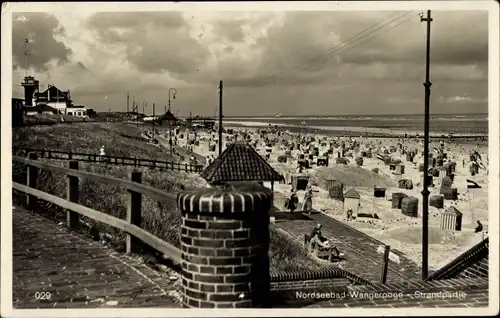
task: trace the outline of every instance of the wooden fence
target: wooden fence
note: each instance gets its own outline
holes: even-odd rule
[[[78,161],[69,161],[69,168],[60,167],[43,162],[37,161],[38,157],[36,153],[30,153],[28,158],[13,156],[13,161],[27,165],[27,186],[13,181],[13,189],[26,194],[26,203],[29,209],[35,209],[37,202],[36,198],[52,203],[67,210],[67,226],[72,229],[77,229],[80,223],[79,216],[81,215],[103,223],[126,232],[126,249],[127,253],[139,251],[141,244],[145,244],[167,256],[176,266],[182,263],[181,251],[177,248],[141,228],[141,209],[142,195],[146,195],[160,202],[170,203],[176,200],[176,195],[145,185],[141,183],[141,173],[136,171],[131,172],[130,181],[94,173],[78,170]],[[128,203],[126,221],[79,204],[79,183],[81,179],[85,179],[127,188],[128,194]],[[67,194],[66,199],[61,198],[36,189],[39,169],[62,173],[67,176]]]
[[[106,155],[102,156],[97,154],[83,153],[77,153],[43,149],[19,148],[14,146],[13,150],[22,152],[26,156],[30,153],[36,153],[39,158],[62,160],[72,160],[82,162],[103,163],[116,165],[153,168],[163,169],[175,171],[195,172],[198,173],[202,171],[204,167],[200,165],[184,163],[163,161],[143,158],[135,158],[115,156]]]

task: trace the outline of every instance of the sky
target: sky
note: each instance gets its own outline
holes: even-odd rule
[[[156,113],[164,112],[171,88],[178,90],[171,111],[180,116],[192,114],[215,115],[218,107],[218,83],[223,80],[223,108],[226,116],[325,115],[419,114],[424,112],[425,54],[426,25],[420,21],[419,11],[228,11],[80,12],[74,10],[49,13],[13,13],[13,96],[21,96],[20,80],[28,73],[36,77],[46,90],[49,83],[63,90],[70,90],[74,103],[101,111],[126,111],[128,91],[131,107],[134,96],[141,112],[143,103],[147,102],[146,113],[152,113],[152,103],[156,104]],[[488,15],[486,11],[433,11],[431,30],[431,113],[486,113],[488,109]],[[25,66],[24,43],[28,37],[28,71]]]

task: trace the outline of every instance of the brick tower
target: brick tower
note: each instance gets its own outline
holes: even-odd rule
[[[210,188],[180,193],[177,198],[178,207],[182,215],[181,240],[181,248],[183,260],[183,306],[189,308],[235,308],[266,307],[270,288],[268,251],[269,247],[269,211],[271,204],[271,192],[263,187],[244,190],[244,188],[234,189]]]

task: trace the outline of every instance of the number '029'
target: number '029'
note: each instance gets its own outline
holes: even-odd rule
[[[51,293],[49,292],[35,292],[34,297],[35,295],[35,299],[40,300],[50,300],[51,298]]]

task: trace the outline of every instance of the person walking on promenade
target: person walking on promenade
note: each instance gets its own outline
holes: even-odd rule
[[[310,215],[311,215],[312,209],[312,189],[308,188],[306,191],[305,197],[304,200],[304,211]]]
[[[288,208],[292,214],[296,209],[298,204],[298,202],[299,200],[295,189],[292,186],[290,198],[288,200]]]

